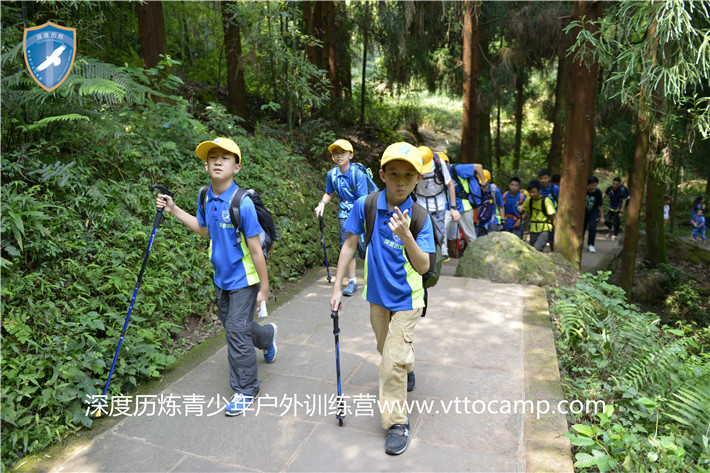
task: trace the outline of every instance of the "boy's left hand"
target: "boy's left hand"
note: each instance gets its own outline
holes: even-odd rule
[[[269,290],[268,287],[264,288],[262,287],[259,291],[257,295],[256,308],[260,307],[262,301],[267,302],[268,300],[268,294]]]
[[[411,236],[411,234],[406,216],[410,210],[405,210],[404,214],[395,205],[395,211],[390,219],[388,223],[389,229],[403,240],[407,237],[407,235]]]

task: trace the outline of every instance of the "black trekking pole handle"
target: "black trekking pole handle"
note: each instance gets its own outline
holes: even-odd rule
[[[331,317],[333,320],[334,327],[333,332],[333,334],[337,336],[340,332],[338,320],[339,320],[338,311],[336,310],[331,312]]]
[[[167,195],[174,198],[174,193],[170,191],[164,186],[157,184],[153,184],[150,188],[151,192],[157,189],[162,193]],[[159,208],[154,221],[153,228],[157,228],[160,224],[162,220],[164,208]]]

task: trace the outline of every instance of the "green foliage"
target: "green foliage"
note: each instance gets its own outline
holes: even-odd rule
[[[696,331],[682,324],[676,329],[658,326],[658,319],[652,314],[641,313],[636,307],[625,302],[623,291],[607,282],[609,272],[596,275],[581,275],[576,287],[558,289],[552,311],[558,322],[558,353],[568,399],[584,401],[604,401],[607,409],[602,413],[583,413],[570,419],[573,428],[566,436],[577,449],[575,467],[583,470],[594,467],[600,471],[706,471],[710,466],[710,450],[708,446],[708,430],[710,426],[710,360],[708,338],[710,330]]]
[[[245,163],[236,180],[242,186],[256,188],[274,215],[280,235],[268,262],[271,286],[276,292],[287,280],[296,280],[307,268],[322,265],[322,254],[313,207],[322,194],[322,169],[314,169],[279,140],[260,135],[247,137],[239,121],[217,103],[206,110],[203,123],[191,116],[189,103],[181,97],[169,95],[179,81],[168,71],[172,62],[168,57],[156,70],[126,68],[86,60],[90,68],[77,68],[76,80],[42,96],[21,80],[3,87],[3,99],[14,100],[13,107],[3,107],[2,154],[2,211],[0,247],[2,251],[2,462],[5,467],[93,422],[86,414],[86,396],[102,393],[155,216],[154,197],[147,189],[156,182],[173,189],[180,207],[195,214],[198,188],[209,182],[193,152],[198,142],[223,134],[239,141]],[[176,359],[171,350],[180,327],[191,317],[203,317],[213,292],[212,272],[204,240],[167,215],[156,237],[111,383],[109,396],[132,391],[144,380],[158,377]],[[327,240],[332,259],[338,242],[334,215],[328,215]],[[66,121],[70,113],[92,118]]]

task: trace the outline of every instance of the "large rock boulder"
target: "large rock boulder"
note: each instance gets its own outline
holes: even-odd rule
[[[479,238],[469,244],[456,269],[455,276],[485,279],[495,282],[524,284],[540,286],[545,288],[558,285],[572,285],[576,280],[578,273],[574,266],[557,253],[542,253],[509,232],[495,232]]]

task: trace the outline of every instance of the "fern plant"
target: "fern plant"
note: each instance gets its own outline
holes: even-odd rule
[[[710,435],[710,359],[706,338],[689,327],[659,327],[659,319],[655,314],[645,313],[626,301],[621,290],[607,282],[609,272],[595,275],[581,275],[575,288],[558,288],[552,310],[558,325],[557,345],[569,399],[604,400],[610,409],[603,414],[584,413],[571,419],[572,431],[566,435],[578,449],[575,466],[581,469],[594,467],[601,471],[658,471],[690,468],[702,471],[710,467],[708,446]]]

